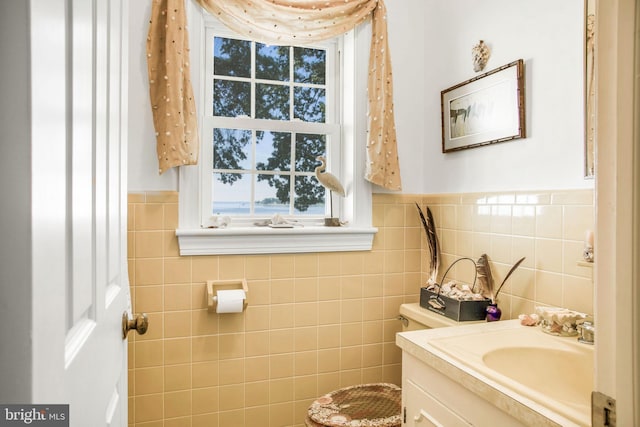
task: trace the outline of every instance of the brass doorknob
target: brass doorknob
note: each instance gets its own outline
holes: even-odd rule
[[[146,313],[142,313],[136,314],[134,319],[129,319],[128,311],[124,311],[122,318],[122,327],[123,339],[126,339],[129,330],[135,329],[137,333],[141,335],[145,334],[148,328],[149,321]]]

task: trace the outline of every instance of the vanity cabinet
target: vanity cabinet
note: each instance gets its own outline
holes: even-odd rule
[[[443,427],[491,426],[520,427],[525,425],[466,388],[410,354],[404,351],[402,361],[402,382],[403,426],[418,427],[436,426]]]
[[[403,425],[414,427],[466,427],[472,425],[452,411],[442,403],[438,401],[436,397],[421,388],[409,379],[403,381],[403,396],[405,420]]]

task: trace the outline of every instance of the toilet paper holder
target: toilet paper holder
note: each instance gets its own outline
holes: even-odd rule
[[[207,304],[209,312],[217,312],[217,290],[227,290],[240,289],[244,291],[246,296],[248,293],[248,288],[246,279],[236,279],[232,280],[209,280],[206,282],[207,292]],[[247,299],[245,298],[243,302],[243,311],[248,307]]]

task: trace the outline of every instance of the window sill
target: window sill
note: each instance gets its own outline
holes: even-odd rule
[[[228,255],[294,253],[317,252],[365,251],[371,250],[374,236],[377,231],[376,227],[353,227],[345,226],[339,227],[310,226],[306,227],[282,228],[256,227],[235,227],[216,229],[176,229],[181,256],[196,255]]]

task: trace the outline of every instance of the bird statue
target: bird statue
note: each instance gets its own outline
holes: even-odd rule
[[[333,220],[332,201],[332,195],[334,192],[344,197],[346,194],[344,188],[336,176],[330,173],[326,172],[326,158],[323,156],[319,156],[315,159],[321,162],[321,165],[315,168],[315,175],[320,184],[324,187],[329,190],[330,194],[330,198],[329,198],[331,217],[330,222],[337,223],[339,226],[339,221],[335,221]],[[330,223],[325,220],[325,225]]]

